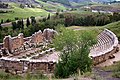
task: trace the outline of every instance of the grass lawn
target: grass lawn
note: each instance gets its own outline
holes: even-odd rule
[[[90,27],[86,26],[72,26],[68,27],[68,29],[72,29],[79,30],[98,30],[96,29],[100,30],[105,28],[102,26],[88,26]]]
[[[0,19],[7,20],[5,19],[9,19],[14,20],[15,17],[22,18],[26,18],[32,16],[36,16],[34,17],[38,16],[42,16],[40,17],[45,16],[49,15],[48,14],[48,12],[42,9],[38,8],[23,8],[25,9],[19,8],[19,5],[14,3],[10,3],[10,4],[13,8],[14,9],[10,9],[14,12],[5,13],[1,13],[0,15]]]

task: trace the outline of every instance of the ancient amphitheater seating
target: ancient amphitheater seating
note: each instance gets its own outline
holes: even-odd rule
[[[118,41],[118,40],[115,34],[112,32],[106,29],[104,31],[99,34],[97,38],[98,40],[97,39],[97,44],[92,47],[90,53],[89,57],[90,55],[93,59],[93,61],[94,59],[96,63],[100,63],[103,59],[104,60],[108,59],[109,56],[111,56],[111,54],[115,53],[116,48],[115,50],[116,47],[117,49]]]

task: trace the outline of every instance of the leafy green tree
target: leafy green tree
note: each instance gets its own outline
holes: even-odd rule
[[[71,26],[72,25],[74,20],[73,15],[70,14],[66,16],[65,19],[65,26]]]
[[[29,17],[31,18],[31,23],[33,26],[36,22],[36,20],[34,16]]]
[[[61,29],[59,35],[57,35],[53,41],[54,45],[57,50],[61,51],[60,55],[60,59],[57,65],[56,64],[55,75],[56,77],[60,77],[64,78],[74,74],[78,72],[79,69],[81,73],[82,74],[88,71],[91,71],[92,61],[90,57],[89,58],[90,48],[92,45],[96,43],[96,35],[92,32],[88,31],[82,32],[81,33],[73,30],[67,29],[63,28],[65,29]]]
[[[22,21],[20,20],[18,21],[17,22],[17,27],[18,29],[22,28]]]
[[[112,19],[113,21],[117,21],[120,20],[120,13],[116,12],[114,12],[113,15]]]

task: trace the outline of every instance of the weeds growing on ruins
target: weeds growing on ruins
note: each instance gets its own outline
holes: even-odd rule
[[[59,35],[56,36],[53,42],[56,49],[62,52],[60,54],[60,59],[57,65],[56,64],[55,75],[56,77],[61,78],[69,77],[71,75],[78,73],[80,70],[81,75],[82,74],[86,72],[91,71],[92,63],[92,61],[90,57],[89,56],[90,51],[90,47],[94,45],[96,42],[96,35],[94,35],[94,30],[93,32],[85,31],[80,33],[79,31],[75,31],[63,28],[59,34]]]

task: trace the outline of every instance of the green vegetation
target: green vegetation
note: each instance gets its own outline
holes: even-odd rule
[[[38,8],[24,8],[24,9],[19,7],[19,4],[13,3],[9,3],[12,7],[12,9],[9,9],[13,12],[4,13],[0,14],[0,21],[2,18],[5,22],[7,19],[14,20],[15,20],[16,17],[22,19],[22,18],[26,18],[32,16],[37,16],[35,17],[40,16],[42,17],[47,15],[48,13],[48,12],[42,9]]]
[[[48,80],[48,78],[42,74],[40,73],[35,74],[31,74],[27,73],[23,75],[25,76],[20,75],[16,75],[9,73],[5,73],[4,71],[0,71],[0,80]]]
[[[120,41],[120,21],[116,22],[115,22],[104,26],[104,27],[109,29],[115,33],[119,39]]]
[[[97,35],[93,32],[95,31],[86,31],[82,32],[76,31],[70,29],[62,28],[64,29],[60,29],[60,31],[59,35],[57,35],[53,41],[54,45],[57,50],[61,51],[60,56],[60,60],[56,66],[55,72],[55,76],[58,78],[64,78],[69,77],[69,76],[80,72],[80,74],[83,74],[89,71],[91,71],[92,64],[92,60],[88,57],[90,50],[89,50],[91,46],[93,46],[96,42],[96,37]]]
[[[69,1],[67,0],[40,0],[44,2],[50,1],[60,3],[66,5],[70,5]]]
[[[35,0],[38,2],[42,5],[42,9],[44,9],[50,11],[65,10],[67,9],[63,4],[57,3],[48,3],[44,2],[41,0]]]
[[[103,70],[108,71],[112,71],[112,76],[118,78],[120,78],[120,62],[116,62],[116,63],[110,66],[104,67]]]
[[[26,24],[27,23],[26,25],[25,22],[23,26],[23,20],[19,20],[16,24],[16,22],[11,23],[13,24],[12,29],[11,27],[7,28],[9,27],[6,27],[0,30],[0,41],[1,43],[4,37],[5,36],[9,35],[14,36],[18,35],[20,33],[24,33],[24,35],[25,37],[30,36],[35,32],[40,31],[38,30],[42,30],[42,32],[45,28],[49,28],[56,29],[57,25],[62,24],[60,25],[65,25],[66,27],[73,26],[82,26],[87,29],[87,25],[88,27],[90,26],[97,26],[95,27],[96,29],[101,27],[96,27],[98,26],[102,26],[111,22],[119,20],[119,18],[120,14],[116,14],[116,13],[113,15],[102,14],[94,13],[90,13],[92,12],[87,13],[87,11],[80,12],[72,11],[73,12],[64,13],[60,14],[59,12],[57,13],[55,14],[57,15],[51,16],[49,13],[48,16],[42,19],[40,19],[37,23],[35,17],[31,17],[32,23],[28,23],[31,22],[27,20]],[[116,32],[120,33],[118,32],[120,31],[116,31]],[[119,34],[118,35],[117,33],[118,37],[119,37]],[[113,18],[116,17],[118,18]],[[102,27],[100,28],[102,29]],[[117,30],[119,30],[118,28]],[[27,26],[24,26],[25,25]]]
[[[5,71],[0,71],[0,80],[21,80],[22,78],[20,76],[16,75],[9,74],[4,72]]]

